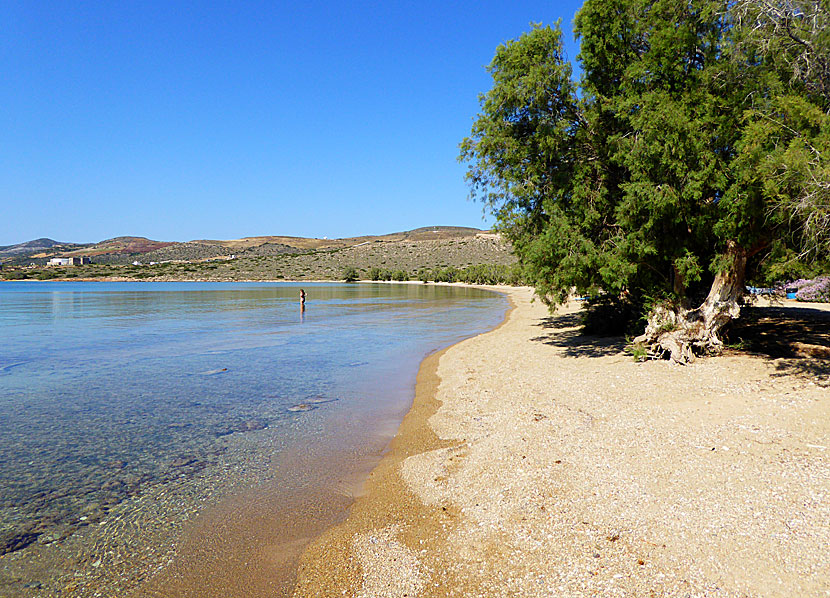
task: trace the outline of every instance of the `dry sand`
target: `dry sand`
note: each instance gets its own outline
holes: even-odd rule
[[[687,368],[663,362],[636,363],[616,344],[578,336],[575,304],[551,316],[526,288],[506,291],[515,305],[502,326],[431,357],[422,364],[415,402],[388,454],[367,481],[367,495],[357,500],[345,522],[315,541],[303,556],[295,596],[411,597],[416,596],[717,596],[830,596],[830,389],[825,369],[758,357],[732,356],[698,361]]]

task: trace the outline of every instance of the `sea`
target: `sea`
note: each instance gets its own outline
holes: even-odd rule
[[[503,295],[479,289],[419,284],[92,282],[10,282],[0,284],[0,596],[11,598],[59,596],[220,595],[227,584],[236,584],[234,595],[266,595],[262,580],[282,576],[271,596],[289,586],[297,555],[312,537],[342,518],[412,402],[418,365],[428,354],[498,325],[509,306]],[[239,589],[240,569],[252,580],[250,593]],[[194,562],[227,579],[207,579]],[[308,297],[302,310],[299,300],[301,287]],[[260,546],[272,546],[266,559]]]

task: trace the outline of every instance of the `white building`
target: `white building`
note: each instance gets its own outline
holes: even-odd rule
[[[87,264],[91,263],[89,257],[83,256],[81,257],[57,258],[52,258],[47,262],[47,266],[74,266]]]

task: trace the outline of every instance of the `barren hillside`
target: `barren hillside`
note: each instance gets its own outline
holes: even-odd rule
[[[373,271],[382,270],[388,275],[395,272],[399,277],[416,278],[423,270],[463,269],[473,266],[505,267],[516,262],[508,244],[491,232],[455,227],[431,227],[400,233],[344,239],[311,239],[292,237],[253,237],[229,241],[193,241],[185,243],[164,243],[152,248],[151,242],[131,245],[151,249],[141,253],[101,253],[105,246],[114,247],[116,243],[106,242],[87,247],[94,263],[88,266],[61,268],[7,268],[3,273],[4,278],[120,278],[150,280],[341,280],[347,268],[354,268],[359,278],[369,278]]]

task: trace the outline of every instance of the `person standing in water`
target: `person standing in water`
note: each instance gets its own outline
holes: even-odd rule
[[[305,311],[305,306],[306,294],[304,290],[305,289],[300,289],[300,303],[301,311]]]

